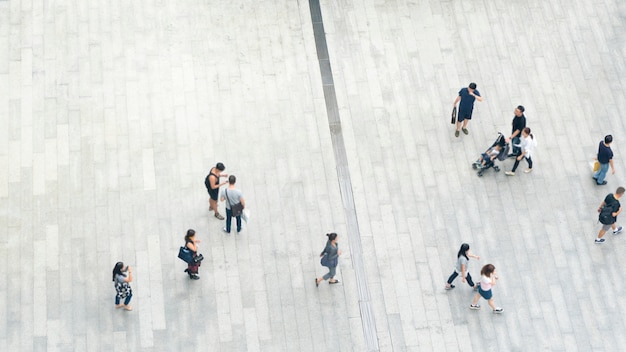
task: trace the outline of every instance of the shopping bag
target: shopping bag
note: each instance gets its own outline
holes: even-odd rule
[[[599,161],[596,160],[593,164],[593,172],[596,172],[600,170],[600,165]]]
[[[457,110],[456,106],[455,106],[452,111],[451,118],[451,124],[455,124],[457,115]]]

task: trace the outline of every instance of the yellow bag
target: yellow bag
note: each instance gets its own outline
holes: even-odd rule
[[[600,164],[599,161],[596,160],[593,165],[593,172],[597,172],[600,168]]]

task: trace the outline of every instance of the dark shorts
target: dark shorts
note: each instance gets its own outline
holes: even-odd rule
[[[492,297],[492,290],[490,289],[486,291],[484,291],[479,287],[478,291],[482,297],[486,300],[490,300]]]
[[[212,189],[209,187],[207,187],[208,193],[209,194],[211,199],[216,201],[218,200],[219,192],[219,188]]]
[[[459,111],[457,117],[457,121],[460,122],[464,121],[465,120],[471,120],[472,116],[472,112],[470,110],[469,112],[465,111]]]

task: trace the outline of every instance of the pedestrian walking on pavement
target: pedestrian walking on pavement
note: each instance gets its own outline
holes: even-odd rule
[[[215,167],[211,169],[209,174],[205,177],[205,185],[210,197],[209,202],[210,204],[209,211],[214,211],[214,216],[220,220],[224,220],[224,217],[220,214],[218,210],[218,206],[219,188],[227,183],[227,181],[220,183],[220,177],[228,177],[228,174],[222,173],[225,169],[224,163],[218,162]]]
[[[478,289],[478,293],[476,293],[470,306],[470,309],[476,310],[480,309],[480,305],[477,304],[480,298],[484,298],[492,309],[493,313],[502,313],[503,309],[495,305],[493,298],[492,287],[496,284],[496,280],[499,280],[495,270],[495,266],[491,264],[486,264],[481,270],[481,278],[480,283]]]
[[[185,247],[191,251],[194,259],[198,256],[198,244],[202,241],[196,238],[196,233],[194,229],[189,229],[186,234],[184,240],[185,238]],[[201,261],[195,262],[197,261],[192,261],[188,263],[188,267],[185,271],[189,276],[190,279],[196,280],[200,279],[198,274],[199,266],[201,265]]]
[[[600,163],[600,169],[592,176],[596,181],[596,185],[606,185],[607,181],[605,179],[607,173],[610,165],[613,174],[615,174],[615,170],[613,160],[613,153],[610,145],[613,141],[612,135],[607,135],[599,144],[596,160]]]
[[[129,266],[125,266],[123,262],[117,262],[113,269],[112,274],[112,281],[114,282],[114,286],[116,290],[115,305],[116,308],[123,308],[128,311],[131,311],[133,308],[129,304],[133,295],[132,290],[130,283],[133,279],[132,274],[132,270]],[[120,303],[121,299],[125,299],[123,304]]]
[[[515,146],[520,144],[523,129],[526,127],[526,118],[524,114],[525,108],[520,104],[514,111],[514,117],[512,121],[512,132],[509,138],[506,138],[506,143],[511,142],[513,146],[511,155],[510,153],[508,157],[518,157],[521,153],[521,149]]]
[[[235,188],[236,178],[234,175],[230,175],[228,179],[228,188],[222,191],[221,200],[226,202],[226,225],[223,230],[228,234],[230,234],[231,228],[231,221],[232,217],[236,217],[237,233],[241,232],[242,225],[241,216],[242,212],[245,207],[245,201],[240,190]]]
[[[619,186],[614,194],[608,194],[598,209],[599,217],[599,222],[603,225],[595,241],[596,244],[600,244],[605,242],[604,235],[609,229],[612,229],[614,236],[622,232],[623,228],[622,226],[617,227],[616,223],[617,217],[621,212],[622,209],[619,200],[626,190],[626,188]]]
[[[469,133],[467,126],[472,117],[473,110],[474,106],[474,102],[477,100],[482,103],[483,99],[477,89],[476,83],[470,83],[467,88],[462,88],[459,92],[453,104],[454,108],[460,102],[458,109],[457,119],[456,126],[455,137],[459,137],[459,131],[462,130],[464,134],[468,135]]]
[[[477,284],[474,283],[468,269],[469,257],[479,260],[480,257],[471,253],[469,244],[463,243],[460,248],[457,254],[457,260],[454,271],[448,279],[445,288],[447,291],[456,287],[452,283],[460,274],[463,282],[467,282],[470,287],[477,289]]]
[[[337,244],[338,235],[335,233],[330,233],[326,235],[328,238],[326,245],[324,249],[320,254],[322,266],[326,266],[330,271],[322,277],[316,278],[315,281],[316,287],[319,286],[320,281],[329,280],[329,284],[335,284],[339,283],[339,280],[334,279],[336,272],[336,268],[338,264],[338,258],[342,253],[342,251],[338,249],[338,242]]]
[[[520,146],[521,154],[517,156],[513,167],[511,171],[504,172],[509,176],[514,176],[517,168],[519,164],[522,159],[526,159],[528,164],[528,168],[523,172],[528,173],[532,172],[533,166],[532,156],[534,148],[536,145],[536,141],[529,127],[525,127],[522,132],[522,136]]]

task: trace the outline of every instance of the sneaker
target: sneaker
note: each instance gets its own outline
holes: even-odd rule
[[[450,290],[455,288],[455,285],[446,285],[445,288],[446,290]]]
[[[503,308],[498,307],[492,311],[494,312],[492,313],[496,313],[499,314],[503,312]]]
[[[607,183],[607,181],[603,181],[601,182],[596,182],[598,186],[599,185],[606,185]]]
[[[198,280],[200,279],[199,275],[195,274],[193,274],[190,278],[194,280]]]
[[[464,128],[462,128],[463,133],[466,135],[470,134],[469,133],[468,129]]]
[[[455,133],[455,137],[459,137],[459,133],[460,134],[458,130],[456,130]]]
[[[476,310],[480,309],[480,305],[476,304],[478,305],[470,305],[470,309],[475,310]]]
[[[616,235],[622,232],[623,228],[624,227],[620,226],[615,230],[614,229],[613,234]]]
[[[223,230],[223,232],[227,233],[225,234],[229,234],[231,233],[227,231],[226,227],[225,227],[221,230]]]
[[[605,239],[603,238],[598,238],[593,241],[597,244],[600,244],[605,242]]]
[[[532,168],[528,168],[530,169],[527,169],[523,172],[528,173],[532,172]]]
[[[515,172],[509,171],[508,171],[504,173],[508,176],[514,176],[515,174]]]

